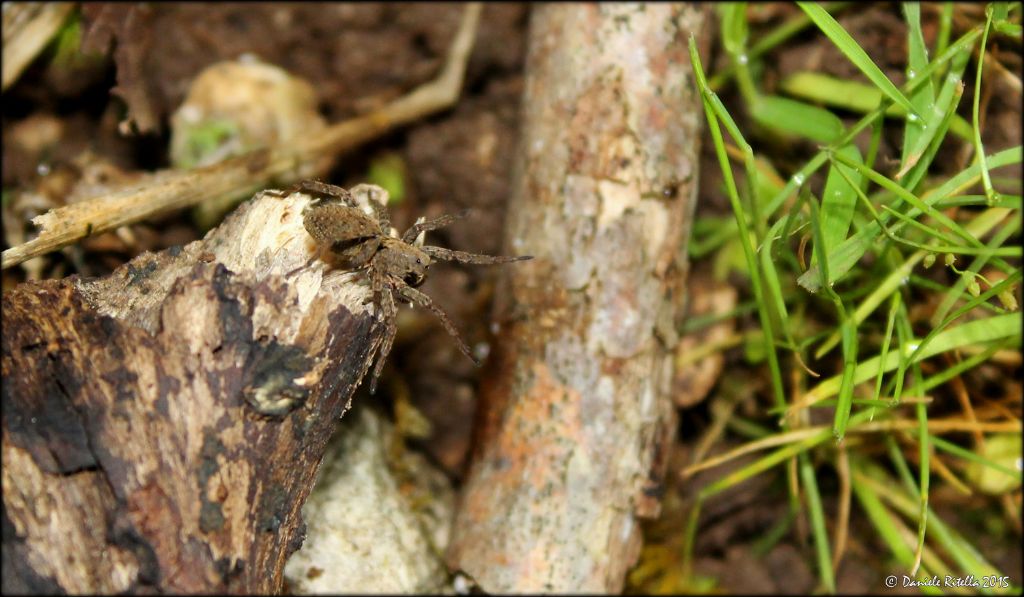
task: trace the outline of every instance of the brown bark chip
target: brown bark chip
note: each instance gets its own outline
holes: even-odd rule
[[[657,515],[667,441],[673,436],[675,416],[669,397],[672,360],[687,268],[685,249],[695,197],[700,115],[687,50],[687,37],[702,30],[707,8],[672,4],[554,4],[536,6],[532,17],[523,110],[523,127],[509,216],[512,242],[507,252],[532,254],[536,258],[509,272],[506,286],[497,292],[500,328],[488,383],[482,390],[477,444],[447,558],[450,566],[467,572],[488,592],[619,592],[641,545],[637,518]]]

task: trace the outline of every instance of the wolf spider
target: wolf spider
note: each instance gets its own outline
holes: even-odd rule
[[[417,289],[423,282],[432,260],[451,261],[469,264],[499,264],[531,259],[533,256],[494,256],[471,253],[422,244],[416,238],[423,233],[440,228],[466,216],[469,210],[415,223],[400,238],[391,227],[387,208],[372,200],[368,202],[374,214],[370,215],[358,207],[351,193],[344,188],[314,180],[305,180],[284,191],[270,191],[274,195],[285,196],[293,192],[302,192],[317,197],[303,212],[303,225],[319,247],[316,258],[326,253],[346,269],[366,271],[373,294],[372,299],[377,315],[385,321],[386,331],[373,373],[370,391],[375,394],[377,382],[397,331],[396,319],[397,311],[396,301],[417,304],[430,310],[441,322],[446,330],[456,341],[460,350],[478,366],[478,362],[445,312],[427,295]]]

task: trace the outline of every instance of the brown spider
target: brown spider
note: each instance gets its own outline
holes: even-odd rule
[[[386,207],[372,200],[368,201],[375,215],[369,215],[359,207],[351,193],[344,188],[313,180],[306,180],[285,191],[269,191],[278,196],[301,192],[317,197],[303,212],[303,226],[319,246],[317,257],[325,252],[343,268],[354,270],[365,269],[373,294],[372,299],[377,315],[385,321],[386,331],[373,373],[370,391],[375,394],[377,382],[397,331],[396,321],[397,307],[394,299],[408,303],[415,303],[432,311],[457,342],[460,350],[478,366],[478,362],[445,312],[425,294],[415,288],[422,284],[432,260],[453,261],[470,264],[499,264],[531,259],[533,256],[494,256],[470,253],[421,244],[416,239],[422,233],[440,228],[466,216],[468,211],[417,222],[400,237],[392,230]]]

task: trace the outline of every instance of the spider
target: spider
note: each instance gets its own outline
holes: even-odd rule
[[[396,320],[397,310],[396,301],[417,304],[430,310],[441,322],[446,330],[456,341],[460,350],[476,365],[480,365],[448,316],[429,296],[416,289],[424,282],[427,271],[433,260],[452,261],[476,265],[499,264],[532,259],[532,256],[494,256],[471,253],[422,244],[421,234],[443,227],[468,215],[468,210],[415,223],[400,238],[391,226],[386,206],[373,200],[368,200],[373,216],[361,209],[350,191],[337,186],[313,180],[305,180],[284,191],[269,191],[279,197],[300,191],[316,197],[303,213],[303,225],[319,247],[314,259],[325,256],[337,261],[340,267],[352,270],[365,270],[372,290],[372,300],[375,310],[386,326],[385,334],[373,373],[370,392],[374,393],[385,360],[391,349],[397,329]],[[371,193],[376,187],[367,186]]]

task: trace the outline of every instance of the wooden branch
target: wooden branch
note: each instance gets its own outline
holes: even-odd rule
[[[680,4],[552,4],[533,8],[523,110],[523,130],[510,211],[511,253],[529,253],[536,258],[508,271],[505,288],[497,290],[500,330],[481,395],[479,436],[447,556],[449,566],[466,571],[489,593],[544,592],[618,593],[640,549],[639,518],[657,515],[668,443],[674,434],[675,414],[669,397],[675,331],[680,321],[687,268],[686,247],[696,194],[701,116],[687,52],[687,37],[706,28],[707,6]]]
[[[31,220],[41,229],[39,235],[30,241],[3,251],[0,261],[0,269],[5,269],[36,256],[50,252],[89,236],[143,220],[155,215],[191,206],[204,201],[220,201],[275,185],[286,186],[298,180],[322,174],[321,170],[330,165],[323,157],[342,153],[381,135],[385,132],[451,106],[459,96],[467,62],[473,45],[481,8],[479,2],[467,5],[444,68],[438,78],[375,112],[333,125],[307,138],[297,140],[290,144],[261,149],[205,167],[182,171],[164,170],[149,174],[128,188],[52,210]]]
[[[23,284],[2,296],[2,418],[4,592],[85,593],[144,592],[268,593],[281,591],[284,564],[305,536],[300,509],[310,490],[329,437],[369,365],[380,330],[364,303],[370,293],[347,272],[325,272],[320,261],[307,265],[314,249],[302,225],[301,211],[311,198],[297,193],[284,199],[262,195],[244,204],[200,242],[138,257],[103,279],[65,279]]]

